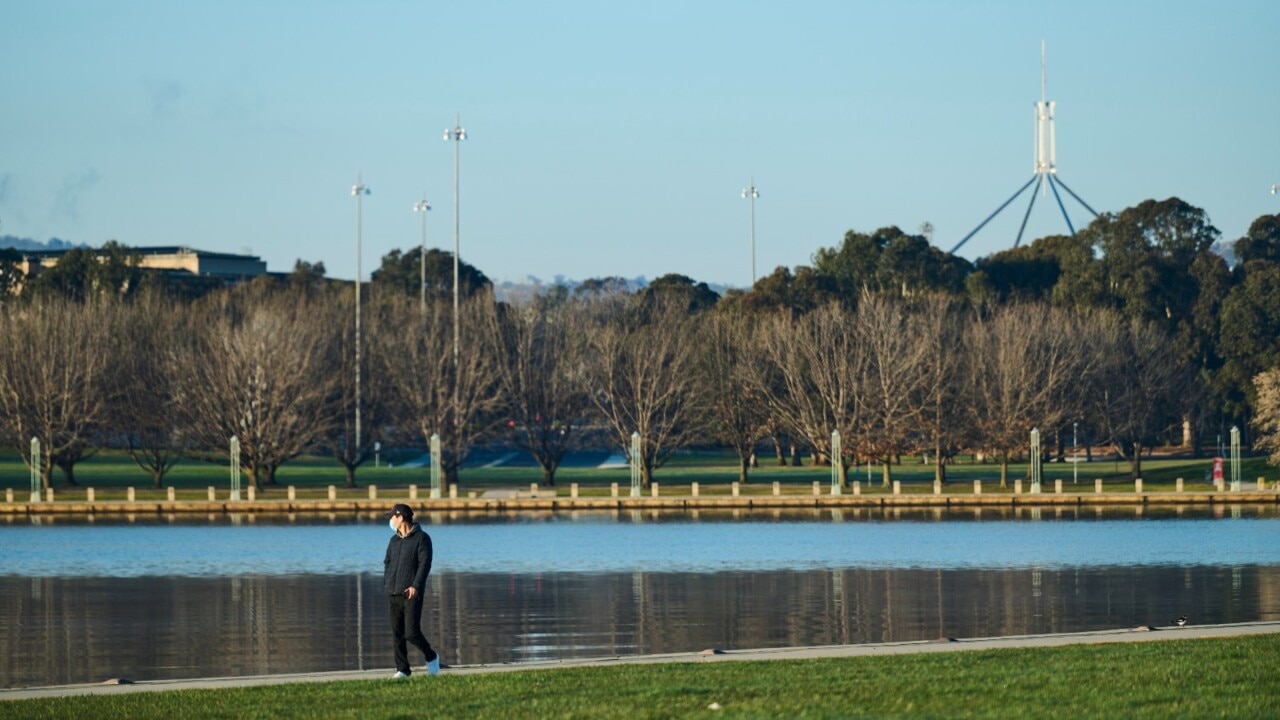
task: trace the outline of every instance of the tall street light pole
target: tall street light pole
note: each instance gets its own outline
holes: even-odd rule
[[[362,251],[362,199],[371,193],[370,189],[362,183],[360,176],[351,190],[351,195],[356,198],[356,265],[355,288],[355,442],[353,458],[358,458],[361,451],[361,295],[362,273],[361,261]]]
[[[742,198],[750,200],[750,230],[751,252],[751,287],[754,287],[756,279],[755,223],[754,220],[754,209],[755,199],[760,196],[754,185],[754,178],[752,178],[752,183],[749,187],[742,189]]]
[[[459,160],[459,148],[461,141],[466,140],[466,130],[460,126],[460,116],[455,115],[455,128],[445,130],[443,139],[447,141],[451,140],[455,141],[454,150],[454,241],[453,263],[454,265],[453,282],[454,334],[454,366],[458,366],[460,341],[459,326]]]
[[[420,307],[421,311],[425,316],[426,310],[426,278],[425,265],[426,213],[432,209],[424,193],[423,200],[413,203],[413,212],[422,214],[421,229],[420,268]]]

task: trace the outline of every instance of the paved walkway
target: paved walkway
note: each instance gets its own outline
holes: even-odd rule
[[[930,652],[950,652],[986,649],[1039,647],[1202,638],[1215,638],[1280,633],[1280,620],[1247,623],[1180,627],[1140,628],[1074,633],[874,644],[677,653],[653,655],[608,657],[557,661],[470,665],[446,667],[442,675],[485,673],[674,662],[714,662],[756,660],[779,660],[893,655]],[[374,670],[321,672],[278,675],[145,681],[123,685],[116,682],[0,690],[0,701],[78,695],[102,695],[137,692],[194,689],[213,689],[343,680],[386,680],[394,671],[393,667]]]

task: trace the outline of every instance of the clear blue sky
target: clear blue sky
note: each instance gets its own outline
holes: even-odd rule
[[[755,177],[758,272],[807,263],[816,249],[837,244],[846,230],[935,225],[934,243],[947,251],[1032,175],[1032,105],[1040,96],[1040,41],[1048,42],[1048,97],[1057,101],[1058,174],[1096,210],[1119,210],[1148,198],[1176,196],[1205,209],[1226,240],[1241,236],[1255,217],[1280,211],[1269,187],[1280,180],[1280,1],[991,2],[720,2],[372,2],[7,0],[0,13],[0,234],[98,244],[175,245],[261,255],[272,270],[290,270],[296,258],[324,262],[333,278],[355,275],[355,206],[349,192],[359,173],[374,193],[364,201],[363,262],[366,277],[386,251],[417,245],[421,226],[410,206],[425,193],[434,206],[427,223],[427,245],[452,249],[454,145],[441,137],[458,112],[470,138],[461,145],[461,257],[497,280],[684,274],[710,282],[744,286],[750,277],[748,205],[739,192]],[[1012,246],[1026,195],[961,250],[970,259]],[[1066,230],[1051,196],[1036,201],[1026,239]],[[1083,226],[1087,213],[1067,200],[1074,223]]]

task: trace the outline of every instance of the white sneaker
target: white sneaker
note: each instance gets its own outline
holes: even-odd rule
[[[390,678],[394,680],[409,678],[410,676],[409,674],[399,671],[398,671]]]
[[[426,664],[426,667],[428,675],[438,675],[440,671],[440,659],[438,653],[437,656]]]

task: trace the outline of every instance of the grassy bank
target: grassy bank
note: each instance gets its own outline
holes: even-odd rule
[[[136,487],[138,500],[163,500],[166,490],[153,490],[151,480],[125,453],[106,450],[76,465],[78,487],[67,487],[59,470],[53,474],[58,500],[84,500],[84,488],[93,487],[99,500],[120,500],[126,487]],[[726,494],[738,477],[737,457],[721,450],[680,453],[653,476],[667,494],[688,494],[691,483],[698,482],[703,495]],[[330,484],[342,489],[346,479],[341,467],[329,458],[304,456],[287,463],[278,472],[276,489],[268,488],[266,497],[283,496],[285,486],[296,486],[300,497],[321,497]],[[1128,463],[1107,459],[1079,465],[1078,481],[1070,463],[1045,463],[1043,475],[1047,490],[1052,491],[1054,480],[1062,480],[1065,492],[1093,492],[1094,479],[1102,479],[1107,490],[1132,491]],[[1213,487],[1206,475],[1213,462],[1206,458],[1154,458],[1143,462],[1144,489],[1151,492],[1172,491],[1180,476],[1187,492],[1208,491]],[[831,482],[831,468],[806,464],[800,467],[778,467],[771,458],[761,457],[761,466],[751,472],[750,483],[741,489],[744,494],[770,494],[773,481],[781,484],[784,493],[809,493],[813,482],[820,482],[825,493]],[[165,484],[176,488],[179,499],[202,500],[209,485],[224,494],[229,484],[227,465],[183,459],[167,476]],[[374,467],[370,464],[357,471],[357,489],[340,491],[340,497],[367,498],[366,486],[372,484],[391,492],[401,492],[413,483],[424,489],[430,485],[426,468]],[[527,465],[510,467],[464,467],[460,475],[460,493],[498,486],[525,488],[542,480],[539,468]],[[565,467],[556,475],[560,492],[567,495],[569,483],[579,483],[583,495],[607,495],[611,482],[629,488],[630,476],[626,468]],[[999,465],[961,461],[949,466],[945,494],[972,494],[974,480],[982,480],[984,494],[998,493]],[[908,456],[892,468],[894,480],[901,481],[903,493],[932,493],[934,468]],[[0,454],[0,490],[14,488],[16,499],[23,500],[30,486],[29,470],[12,450]],[[1258,457],[1243,461],[1241,475],[1247,489],[1253,489],[1259,476],[1274,484],[1280,472]],[[864,465],[848,476],[861,482],[864,494],[884,493],[880,466],[873,466],[870,478]],[[1013,480],[1026,476],[1026,464],[1013,464],[1009,470],[1010,487],[1002,492],[1012,492]]]
[[[408,681],[353,681],[222,690],[198,690],[0,702],[0,718],[340,718],[467,717],[475,718],[848,717],[1256,717],[1275,717],[1280,711],[1280,677],[1273,671],[1280,652],[1280,634],[1238,638],[962,652],[844,659],[618,666],[473,675],[416,676]]]

